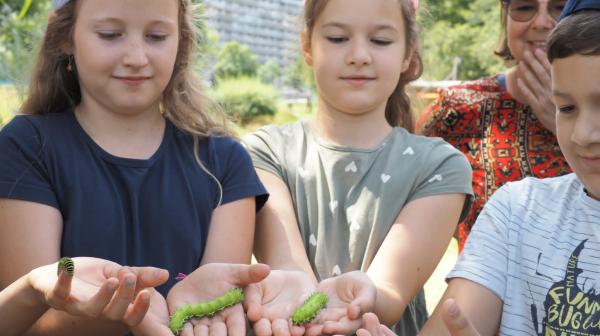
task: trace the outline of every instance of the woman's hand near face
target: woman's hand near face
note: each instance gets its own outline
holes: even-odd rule
[[[540,49],[536,49],[533,54],[528,50],[524,51],[524,59],[517,66],[517,84],[519,89],[523,95],[524,102],[530,106],[536,116],[545,127],[555,134],[556,126],[555,115],[556,111],[552,96],[550,65],[544,52]]]

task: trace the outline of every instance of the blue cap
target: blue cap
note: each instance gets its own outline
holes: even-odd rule
[[[585,10],[600,10],[600,0],[569,0],[566,4],[560,16],[559,21],[568,16],[577,12]]]

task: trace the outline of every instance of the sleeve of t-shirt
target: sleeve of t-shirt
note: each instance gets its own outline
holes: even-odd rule
[[[441,139],[436,139],[429,153],[423,156],[423,161],[419,166],[420,172],[417,189],[412,195],[409,201],[429,196],[453,193],[463,193],[467,195],[459,221],[462,221],[470,208],[472,200],[472,170],[470,164],[463,154],[452,146]]]
[[[41,133],[40,128],[36,126],[26,116],[17,116],[0,130],[0,198],[5,198],[45,204],[53,207],[58,208],[58,202],[52,187],[46,163],[44,159],[45,155],[46,141]]]
[[[447,279],[460,277],[479,284],[496,294],[500,299],[504,301],[508,272],[508,234],[511,215],[510,201],[511,197],[510,183],[497,190],[486,204],[478,217],[465,246],[453,270],[448,274]]]
[[[280,158],[278,156],[282,143],[281,139],[277,139],[276,132],[277,129],[273,126],[267,126],[260,129],[255,132],[244,137],[243,142],[250,154],[255,168],[264,170],[269,172],[284,179],[285,177],[285,172],[281,164]]]
[[[256,197],[256,210],[260,210],[268,198],[268,194],[258,177],[252,164],[251,158],[245,148],[238,142],[232,139],[226,138],[221,139],[221,147],[227,148],[216,148],[217,156],[223,158],[220,166],[223,167],[220,173],[219,179],[222,185],[223,191],[222,204],[224,204],[249,197]]]

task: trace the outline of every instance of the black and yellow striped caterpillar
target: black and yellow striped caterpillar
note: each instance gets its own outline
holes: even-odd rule
[[[70,276],[74,276],[74,264],[73,260],[69,257],[62,257],[58,262],[57,275],[60,275],[61,272],[64,271]]]

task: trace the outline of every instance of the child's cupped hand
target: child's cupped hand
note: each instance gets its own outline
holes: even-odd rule
[[[361,317],[364,313],[374,311],[377,290],[371,279],[364,272],[358,271],[353,271],[334,277],[326,279],[320,282],[316,289],[327,294],[329,299],[327,307],[321,311],[307,329],[305,335],[311,336],[325,334],[353,334],[362,326]]]
[[[296,326],[291,323],[290,317],[296,308],[301,305],[306,298],[316,290],[316,284],[313,276],[301,271],[274,270],[262,281],[248,286],[245,291],[246,295],[244,303],[247,309],[247,315],[250,322],[253,322],[253,328],[255,335],[259,336],[282,335],[302,335],[305,330],[303,326]]]
[[[173,315],[179,308],[189,304],[196,304],[210,301],[223,295],[228,291],[234,288],[245,288],[250,284],[263,280],[270,273],[269,266],[262,264],[255,264],[251,265],[239,264],[211,263],[203,265],[187,276],[173,287],[167,295],[167,300],[169,316]],[[241,303],[219,311],[211,317],[205,317],[198,319],[192,319],[185,323],[179,335],[186,336],[191,336],[196,334],[221,336],[246,336],[246,315]]]
[[[74,273],[71,277],[66,270],[57,275],[57,263],[37,268],[30,272],[28,280],[32,288],[42,294],[47,304],[54,309],[64,311],[72,315],[89,317],[95,319],[103,319],[122,322],[130,327],[137,325],[142,321],[149,307],[151,293],[149,288],[160,285],[168,279],[168,271],[152,267],[125,267],[113,262],[98,258],[84,257],[77,257],[72,259],[74,266]]]

